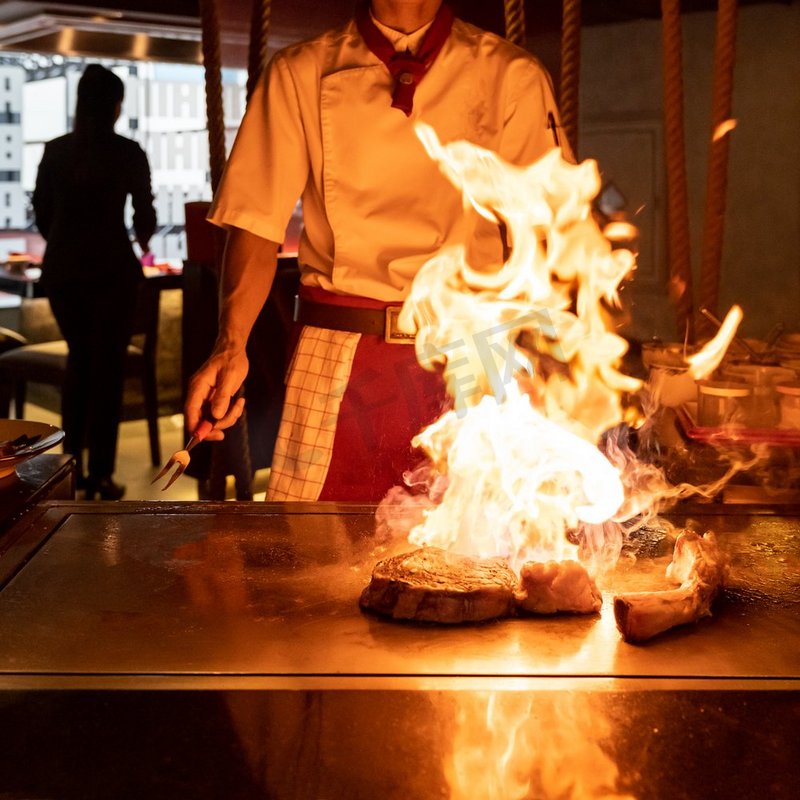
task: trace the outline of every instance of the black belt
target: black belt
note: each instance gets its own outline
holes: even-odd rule
[[[334,305],[316,302],[297,296],[295,300],[295,321],[305,325],[334,330],[382,336],[386,342],[394,344],[414,344],[415,335],[402,332],[398,328],[397,321],[402,305],[392,305],[382,309],[373,309]]]

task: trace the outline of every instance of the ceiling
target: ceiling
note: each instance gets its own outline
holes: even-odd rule
[[[200,62],[199,0],[105,0],[99,5],[91,5],[85,0],[61,0],[57,3],[38,0],[0,0],[0,49],[80,55],[188,62]],[[344,22],[350,15],[356,0],[273,0],[269,47],[276,49]],[[251,3],[247,0],[216,0],[223,31],[223,62],[229,66],[245,66]],[[582,14],[585,25],[607,24],[660,16],[660,0],[584,0]],[[503,3],[499,0],[451,0],[459,16],[484,28],[503,33]],[[558,31],[560,25],[562,0],[526,0],[526,21],[529,35]],[[715,9],[716,0],[683,0],[682,6],[686,12]],[[775,1],[789,6],[793,0],[739,0],[741,5]]]

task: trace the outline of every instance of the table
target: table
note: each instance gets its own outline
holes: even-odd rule
[[[0,288],[8,290],[27,298],[43,295],[37,288],[41,273],[41,269],[37,266],[26,269],[21,271],[17,270],[11,270],[6,266],[0,266]]]
[[[643,647],[623,644],[614,628],[608,595],[601,616],[506,620],[483,625],[446,628],[392,623],[360,612],[356,600],[378,555],[371,506],[326,504],[122,503],[110,504],[52,503],[16,531],[15,547],[0,557],[0,701],[6,725],[0,726],[0,785],[19,796],[100,797],[440,798],[485,796],[475,781],[491,779],[506,732],[515,725],[525,753],[517,765],[543,789],[533,797],[563,796],[564,780],[585,781],[576,797],[593,797],[604,783],[636,797],[669,798],[721,797],[795,798],[800,779],[800,569],[800,508],[746,514],[727,508],[686,511],[716,532],[733,560],[733,582],[709,621],[667,634]],[[641,569],[613,577],[616,588],[661,575],[665,558],[640,559]],[[453,786],[471,758],[480,765],[461,795]],[[500,733],[486,727],[487,707],[505,717]]]
[[[22,274],[9,272],[6,268],[0,266],[0,295],[6,294],[9,302],[0,304],[0,322],[2,326],[15,330],[20,330],[21,303],[31,298],[40,298],[45,296],[40,283],[40,273],[38,269],[27,274]],[[181,271],[175,270],[165,271],[155,268],[146,268],[145,273],[149,285],[156,287],[160,291],[183,288],[183,276]]]
[[[4,288],[27,298],[43,296],[39,288],[39,284],[42,270],[38,267],[32,267],[22,271],[11,271],[5,266],[0,266],[0,288]],[[145,276],[149,279],[158,280],[159,284],[163,289],[180,288],[182,284],[180,270],[163,270],[155,268],[144,268]]]

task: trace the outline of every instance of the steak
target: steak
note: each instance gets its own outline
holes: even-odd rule
[[[361,594],[360,604],[363,608],[397,619],[443,623],[447,624],[477,622],[510,615],[514,609],[514,594],[517,587],[517,576],[505,562],[497,560],[478,560],[450,553],[436,547],[427,547],[383,560],[375,566],[370,582]]]

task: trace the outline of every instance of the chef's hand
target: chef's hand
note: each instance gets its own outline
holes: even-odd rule
[[[190,379],[184,409],[185,425],[190,432],[195,430],[204,414],[204,408],[210,412],[214,428],[205,439],[212,441],[218,441],[224,438],[223,430],[232,426],[240,417],[244,409],[245,401],[244,397],[233,400],[234,396],[242,385],[249,369],[249,363],[244,350],[234,350],[217,347],[207,361]]]

